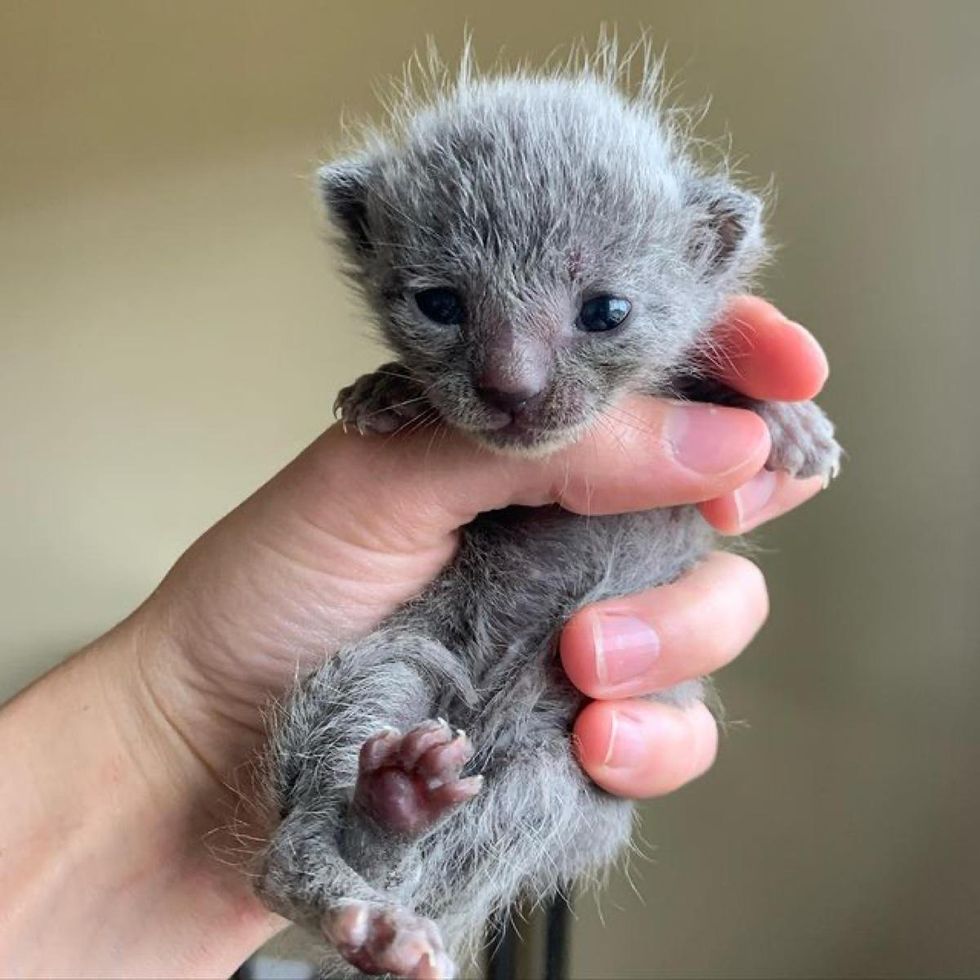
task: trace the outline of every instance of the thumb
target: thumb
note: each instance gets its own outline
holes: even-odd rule
[[[494,454],[449,427],[397,436],[361,436],[333,426],[274,481],[290,484],[283,501],[320,526],[346,527],[345,535],[371,548],[398,551],[430,547],[481,513],[511,505],[539,506],[556,503],[575,513],[596,515],[648,509],[709,500],[735,489],[761,469],[769,451],[769,431],[756,414],[739,409],[635,396],[615,406],[575,444],[545,457]]]

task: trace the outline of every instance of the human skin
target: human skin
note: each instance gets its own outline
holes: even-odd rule
[[[706,518],[725,534],[744,531],[795,506],[817,491],[819,480],[796,481],[761,470],[770,446],[765,426],[753,413],[636,398],[595,436],[541,461],[490,455],[451,433],[361,437],[334,426],[286,468],[194,544],[145,603],[120,625],[36,683],[0,710],[0,791],[4,812],[0,852],[0,976],[225,976],[285,923],[260,907],[221,829],[236,818],[247,821],[240,842],[262,831],[247,824],[248,764],[262,740],[262,706],[344,643],[363,635],[428,584],[453,556],[460,528],[479,512],[512,504],[539,505],[556,502],[578,513],[609,513],[698,501]],[[641,696],[720,668],[742,651],[767,616],[766,592],[761,573],[744,558],[717,552],[677,583],[624,599],[607,600],[576,613],[561,636],[561,659],[572,681],[592,699],[575,724],[580,762],[595,782],[614,793],[642,798],[670,792],[704,772],[716,757],[717,727],[705,708],[680,709],[643,700]],[[719,364],[718,377],[756,399],[800,400],[814,397],[827,376],[826,360],[812,337],[759,298],[737,299],[717,333],[727,355]]]

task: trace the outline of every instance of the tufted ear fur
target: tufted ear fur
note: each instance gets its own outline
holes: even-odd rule
[[[348,245],[355,255],[363,255],[370,251],[369,217],[368,203],[374,170],[372,163],[364,157],[324,164],[317,172],[318,185],[329,217],[344,234]]]
[[[764,253],[762,218],[763,202],[755,195],[739,189],[723,177],[692,178],[686,189],[686,203],[694,210],[693,235],[690,245],[691,256],[706,277],[722,276],[730,272],[738,273],[755,265]]]

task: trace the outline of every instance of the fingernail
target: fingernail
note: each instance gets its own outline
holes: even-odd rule
[[[602,765],[613,769],[633,769],[641,766],[649,751],[649,739],[645,737],[643,728],[638,721],[621,711],[610,711],[609,739]]]
[[[778,478],[775,472],[764,469],[745,484],[734,491],[734,501],[737,512],[738,523],[740,527],[746,525],[764,509],[771,499],[777,486]]]
[[[612,608],[597,611],[593,620],[593,635],[596,677],[602,686],[616,685],[643,675],[653,666],[660,656],[660,638],[651,625],[633,614]]]
[[[822,366],[821,373],[823,382],[826,382],[830,372],[829,363],[826,354],[818,341],[808,329],[797,321],[787,319],[786,323],[800,334],[815,355]]]
[[[669,445],[676,460],[687,469],[704,474],[720,475],[742,465],[755,449],[761,437],[761,430],[756,418],[749,413],[735,412],[710,405],[695,403],[682,403],[672,406],[667,418],[665,432]]]

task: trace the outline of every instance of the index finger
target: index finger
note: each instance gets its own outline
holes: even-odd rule
[[[790,320],[771,304],[759,297],[743,295],[733,298],[722,320],[713,330],[709,370],[712,375],[743,394],[760,400],[797,401],[813,398],[823,387],[829,372],[827,359],[818,342],[803,326]]]

